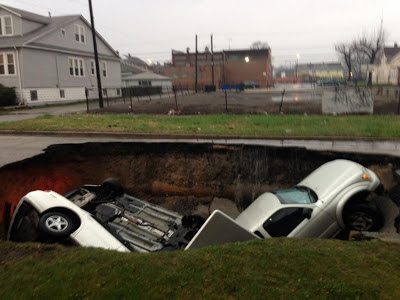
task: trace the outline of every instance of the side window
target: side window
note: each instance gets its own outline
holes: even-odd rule
[[[8,15],[6,16],[1,16],[0,19],[0,36],[12,36],[13,34],[13,30],[12,17]]]
[[[102,71],[101,69],[103,77],[107,77],[107,64],[106,62],[102,62],[101,64],[102,66]]]
[[[91,75],[96,75],[96,71],[95,62],[96,61],[92,60],[91,59],[90,64]]]
[[[277,237],[286,236],[290,234],[305,218],[303,214],[303,208],[283,208],[272,215],[263,225],[264,228],[271,237]]]
[[[76,24],[74,26],[75,37],[75,41],[81,43],[85,43],[85,28],[83,26]]]
[[[38,100],[38,94],[37,90],[30,90],[30,93],[31,101],[35,101]]]

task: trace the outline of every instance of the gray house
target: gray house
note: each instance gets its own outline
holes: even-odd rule
[[[137,73],[133,72],[132,73],[126,72],[122,72],[122,87],[147,86],[158,86],[162,88],[163,93],[172,92],[172,79],[168,77],[164,76],[149,71]]]
[[[90,25],[81,15],[50,17],[42,16],[0,4],[0,83],[9,87],[14,87],[21,103],[31,104],[45,102],[71,101],[85,99],[85,88],[92,88],[94,92],[97,86],[96,73],[93,51],[93,43]],[[109,97],[111,92],[119,96],[121,84],[120,56],[97,32],[96,36],[98,48],[100,69],[103,88],[113,88],[107,92]]]

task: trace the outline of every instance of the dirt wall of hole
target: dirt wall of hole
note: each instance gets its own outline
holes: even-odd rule
[[[240,211],[248,205],[263,192],[274,189],[289,187],[295,184],[320,165],[331,160],[341,158],[353,160],[373,169],[379,176],[386,189],[390,189],[395,183],[392,174],[392,169],[400,168],[400,158],[377,155],[308,151],[302,148],[284,148],[257,146],[227,146],[207,144],[139,143],[88,143],[80,144],[55,145],[47,148],[45,153],[20,162],[0,168],[0,223],[5,222],[23,195],[31,191],[39,189],[43,190],[50,189],[63,194],[84,184],[99,184],[107,178],[112,177],[119,179],[130,194],[184,214],[191,213],[200,205],[207,206],[216,198],[231,199]]]

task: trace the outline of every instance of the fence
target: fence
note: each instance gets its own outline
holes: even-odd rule
[[[164,93],[160,91],[146,94],[138,94],[135,88],[108,88],[103,90],[103,108],[99,109],[98,93],[97,89],[90,88],[86,90],[88,112],[151,114],[205,114],[228,113],[238,114],[242,113],[253,114],[322,114],[322,100],[328,91],[334,92],[336,88],[323,89],[295,90],[278,89],[266,91],[261,91],[254,89],[249,92],[220,90],[212,93],[200,92],[196,93],[187,87],[177,85],[171,89],[165,89]],[[373,99],[373,113],[378,114],[400,114],[400,95],[398,87],[372,88]]]
[[[162,88],[160,87],[138,87],[116,88],[106,88],[102,89],[102,109],[116,110],[122,112],[134,112],[133,107],[134,109],[135,104],[153,102],[157,100],[159,101],[155,103],[168,103],[170,107],[171,100],[173,100],[173,107],[171,108],[178,110],[178,98],[185,97],[195,93],[186,87],[180,86],[176,86],[171,88],[167,87]],[[96,88],[85,88],[85,95],[88,113],[100,109],[99,90]]]

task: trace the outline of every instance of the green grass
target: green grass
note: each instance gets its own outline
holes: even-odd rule
[[[222,115],[180,116],[138,115],[73,115],[57,116],[47,115],[30,120],[0,123],[0,130],[29,131],[53,131],[106,132],[158,134],[198,134],[255,137],[255,136],[282,137],[361,137],[399,139],[400,135],[400,117],[395,115],[387,116],[341,116],[265,115]]]
[[[102,299],[131,298],[140,299],[199,298],[273,299],[277,298],[294,299],[312,298],[357,299],[400,299],[400,280],[398,274],[400,267],[400,245],[380,242],[346,242],[334,240],[280,239],[268,239],[189,251],[147,254],[129,253],[120,253],[98,249],[78,248],[64,248],[60,246],[45,246],[37,244],[15,244],[8,242],[0,243],[0,299],[20,298],[60,299],[71,298],[98,298]]]

